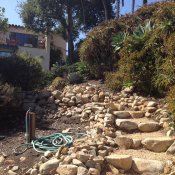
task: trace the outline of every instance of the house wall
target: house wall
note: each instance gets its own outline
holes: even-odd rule
[[[30,54],[32,56],[37,57],[41,57],[41,64],[44,69],[49,70],[50,65],[50,44],[52,41],[54,45],[61,50],[63,54],[63,57],[65,60],[66,56],[66,42],[61,36],[53,34],[51,35],[47,35],[47,36],[41,33],[35,33],[31,31],[27,30],[23,27],[19,26],[10,25],[8,31],[9,32],[4,33],[0,32],[0,43],[5,44],[7,44],[7,39],[11,39],[9,37],[10,32],[21,33],[27,34],[36,35],[38,36],[38,40],[45,40],[45,48],[38,48],[22,46],[18,46],[19,49],[18,50],[19,53],[26,52]]]

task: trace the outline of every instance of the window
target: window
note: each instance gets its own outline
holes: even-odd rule
[[[36,35],[27,34],[19,33],[11,32],[9,38],[10,39],[8,44],[11,45],[16,46],[20,46],[33,47],[37,48],[38,46],[38,36]]]

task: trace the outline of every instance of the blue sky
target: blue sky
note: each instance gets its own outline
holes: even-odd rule
[[[4,7],[6,10],[5,15],[8,19],[10,24],[13,24],[22,25],[22,22],[17,12],[17,6],[18,2],[24,1],[26,0],[0,0],[0,7]],[[122,7],[121,9],[121,13],[124,14],[127,12],[128,14],[131,10],[131,8],[132,0],[125,0],[125,7]],[[142,5],[142,0],[135,0],[136,2],[136,7],[134,8],[137,8]],[[149,4],[150,3],[156,2],[161,0],[148,0]]]

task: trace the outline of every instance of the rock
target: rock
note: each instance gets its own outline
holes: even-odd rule
[[[95,168],[96,163],[92,160],[88,160],[85,165],[86,165],[87,168]]]
[[[98,169],[94,168],[90,168],[88,172],[88,175],[100,175],[100,171]]]
[[[70,107],[75,105],[75,101],[71,100],[68,102],[68,106],[70,106]]]
[[[128,155],[122,155],[112,154],[109,156],[105,157],[106,161],[111,164],[116,168],[122,169],[127,171],[128,169],[129,171],[132,165],[132,157]]]
[[[122,119],[116,119],[116,124],[120,129],[128,131],[132,131],[138,129],[138,127],[137,123],[129,121],[130,120]]]
[[[154,107],[147,107],[144,109],[146,109],[148,113],[152,113],[156,111],[158,109]]]
[[[156,131],[160,129],[160,127],[159,123],[155,122],[148,122],[146,123],[140,123],[138,126],[139,130],[143,132],[151,132]]]
[[[74,165],[61,165],[57,168],[56,172],[60,175],[77,175],[77,171],[78,167]]]
[[[131,116],[129,112],[125,111],[113,111],[113,113],[117,118],[122,119],[126,119],[131,118]]]
[[[155,138],[147,138],[142,141],[142,145],[147,149],[154,152],[166,152],[167,150],[171,145],[174,141],[172,138],[168,137],[159,137]]]
[[[142,159],[138,158],[133,158],[133,160],[132,169],[137,173],[162,173],[164,170],[165,163],[162,162],[157,160]]]
[[[107,150],[98,150],[98,155],[103,157],[107,156],[108,153]]]
[[[61,100],[61,91],[57,90],[56,90],[52,92],[53,97],[56,99]]]
[[[89,94],[83,94],[82,97],[82,101],[84,104],[90,102]]]
[[[168,149],[166,152],[168,154],[174,154],[175,152],[175,141]]]
[[[67,104],[70,100],[69,98],[63,97],[62,100],[62,102]]]
[[[145,116],[145,112],[143,111],[129,111],[130,114],[132,118],[143,118]]]
[[[152,114],[148,112],[146,112],[145,115],[145,117],[150,118]]]
[[[65,97],[70,99],[72,97],[76,95],[74,93],[66,92]]]
[[[20,162],[24,162],[26,159],[26,157],[20,157]]]
[[[52,157],[52,152],[50,151],[46,151],[45,153],[44,151],[44,156],[47,158]]]
[[[81,161],[77,159],[73,159],[72,162],[73,165],[80,166],[84,166],[84,165]]]
[[[134,89],[134,87],[132,86],[128,87],[127,87],[121,91],[125,92],[123,93],[132,93]]]
[[[110,170],[111,170],[114,175],[119,175],[119,170],[112,165],[110,164],[108,165]]]
[[[175,131],[170,129],[170,130],[167,131],[166,135],[169,136],[175,136]]]
[[[150,101],[149,103],[148,101],[147,107],[156,107],[157,105],[158,104],[154,101]]]
[[[77,175],[87,175],[88,173],[88,169],[84,168],[86,167],[79,166],[81,167],[78,167],[77,171]]]
[[[66,156],[63,161],[62,163],[65,164],[70,164],[72,162],[72,158],[70,156]]]
[[[55,159],[51,159],[46,162],[40,166],[39,170],[40,174],[45,175],[49,175],[50,171],[57,168],[60,162],[58,159],[54,158]]]
[[[98,163],[102,165],[104,161],[104,158],[101,156],[97,156],[93,158],[93,161],[96,163]]]
[[[115,103],[107,103],[106,107],[113,111],[119,111],[124,110],[124,108],[121,104]]]
[[[113,115],[108,113],[106,115],[105,113],[104,121],[104,125],[105,127],[111,125],[113,125],[115,121],[115,119]]]
[[[19,168],[19,166],[13,166],[11,170],[13,171],[17,171]]]
[[[120,147],[118,148],[125,149],[129,149],[133,143],[133,140],[130,138],[123,136],[119,136],[115,139],[115,143]]]
[[[104,100],[105,96],[105,93],[101,91],[99,94],[99,98],[100,100]]]
[[[30,173],[30,175],[38,175],[37,170],[38,169],[32,169]]]
[[[133,139],[133,144],[132,142],[131,148],[136,149],[140,148],[141,146],[141,139]]]
[[[77,159],[84,163],[86,163],[89,159],[90,155],[85,153],[81,151],[82,152],[78,152],[76,155]]]
[[[0,166],[4,161],[5,160],[4,156],[0,156]]]
[[[19,175],[11,170],[9,170],[8,173],[8,175]]]
[[[95,102],[99,102],[99,96],[98,95],[94,95],[92,98],[92,101]]]

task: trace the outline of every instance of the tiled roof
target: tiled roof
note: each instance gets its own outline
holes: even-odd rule
[[[10,24],[9,23],[9,27],[18,28],[23,28],[24,30],[25,27],[20,25]]]

